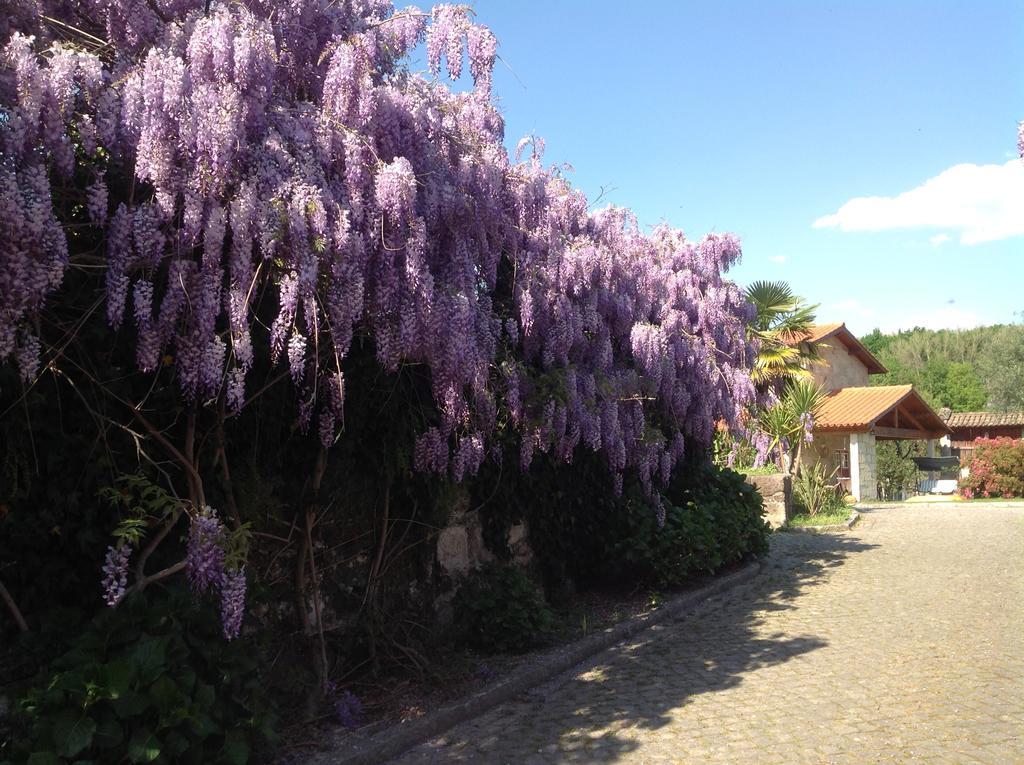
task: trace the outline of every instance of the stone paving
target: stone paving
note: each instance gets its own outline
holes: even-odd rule
[[[752,583],[705,604],[696,614],[645,633],[523,697],[453,729],[443,737],[408,752],[396,763],[554,763],[591,762],[652,763],[983,763],[1005,765],[1024,763],[1024,505],[912,505],[868,510],[854,530],[841,534],[776,534],[764,572]]]

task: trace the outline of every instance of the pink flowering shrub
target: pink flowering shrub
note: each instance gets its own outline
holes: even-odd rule
[[[994,439],[976,439],[974,457],[969,467],[970,473],[968,477],[960,481],[960,494],[966,498],[991,497],[1024,497],[1024,439],[998,438]]]

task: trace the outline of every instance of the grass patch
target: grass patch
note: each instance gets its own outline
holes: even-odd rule
[[[745,475],[767,475],[776,474],[781,472],[776,466],[766,465],[767,466],[736,469],[741,473]]]
[[[799,514],[794,516],[788,521],[788,525],[795,527],[822,526],[845,524],[851,516],[851,509],[847,507],[833,511],[824,511],[820,512],[815,515]]]

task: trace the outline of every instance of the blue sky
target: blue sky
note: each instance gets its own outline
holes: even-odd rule
[[[1020,320],[1024,305],[1024,165],[1007,165],[1016,154],[1016,123],[1024,117],[1024,6],[1019,2],[645,2],[476,0],[477,20],[491,27],[501,42],[494,87],[506,120],[508,145],[531,131],[546,139],[545,161],[573,165],[572,181],[593,199],[605,189],[604,199],[633,209],[645,226],[664,221],[696,238],[711,230],[736,232],[744,241],[744,261],[732,274],[743,285],[755,279],[785,279],[820,308],[821,321],[845,320],[856,333],[911,325],[963,326]],[[860,197],[896,198],[900,199],[849,202]]]

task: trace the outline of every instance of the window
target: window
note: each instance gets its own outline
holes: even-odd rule
[[[850,479],[850,473],[849,452],[846,450],[837,450],[835,453],[835,464],[838,468],[837,474],[837,478]]]

